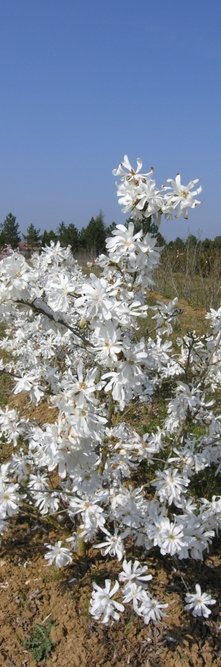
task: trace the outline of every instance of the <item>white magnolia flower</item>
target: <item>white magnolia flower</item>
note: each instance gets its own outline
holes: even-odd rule
[[[123,212],[131,211],[135,211],[136,217],[142,219],[143,215],[147,217],[154,215],[162,209],[163,202],[163,198],[161,193],[156,186],[156,182],[152,179],[153,171],[152,167],[149,172],[144,174],[139,173],[142,166],[142,162],[139,157],[137,160],[137,170],[135,171],[132,167],[126,154],[123,161],[116,170],[112,170],[114,175],[122,175],[120,184],[116,183],[117,187],[117,195],[119,198],[119,204],[124,206]],[[125,167],[129,173],[123,168]]]
[[[71,550],[65,547],[62,547],[62,541],[57,541],[54,546],[52,545],[46,545],[49,550],[49,553],[46,553],[44,557],[48,562],[49,566],[55,563],[56,567],[60,568],[69,564],[72,562]]]
[[[172,556],[176,553],[179,552],[184,545],[183,536],[184,534],[182,525],[177,526],[175,523],[170,523],[169,519],[165,519],[161,541],[161,546],[160,550],[163,555],[167,553]]]
[[[52,241],[50,241],[50,246],[46,246],[42,248],[42,250],[44,254],[43,258],[46,263],[50,265],[51,264],[55,263],[56,265],[60,265],[60,264],[63,260],[68,258],[68,257],[71,253],[70,246],[66,248],[61,247],[60,242],[55,243]]]
[[[124,606],[120,603],[113,599],[114,594],[118,591],[119,587],[119,583],[116,581],[111,591],[111,582],[108,578],[105,581],[105,587],[104,589],[99,586],[95,583],[93,583],[93,589],[92,596],[90,602],[90,606],[89,610],[92,615],[98,621],[103,615],[102,623],[107,623],[111,617],[115,620],[119,620],[119,611],[124,611]]]
[[[4,290],[5,288],[9,298],[14,299],[27,298],[29,295],[28,289],[30,281],[31,275],[31,271],[27,263],[23,257],[18,254],[15,253],[1,261],[0,269],[0,273],[1,277],[0,284]]]
[[[3,482],[2,478],[0,478],[0,513],[2,518],[13,516],[18,513],[20,498],[19,500],[18,490],[19,484],[7,484]]]
[[[76,286],[76,282],[71,279],[67,274],[59,272],[59,273],[54,280],[48,279],[45,289],[48,304],[51,309],[55,311],[59,310],[60,311],[67,312],[71,302],[71,296],[73,299],[73,294]]]
[[[158,600],[154,598],[149,597],[145,590],[142,594],[142,603],[138,610],[139,615],[143,616],[145,624],[148,624],[151,619],[154,623],[160,621],[166,614],[161,610],[168,607],[168,604],[160,604]]]
[[[17,394],[23,392],[29,392],[30,398],[33,403],[37,404],[43,396],[44,392],[42,388],[38,381],[39,380],[40,372],[38,371],[32,371],[25,373],[20,377],[14,377],[17,381],[14,389],[14,393]]]
[[[196,594],[187,594],[185,598],[185,602],[187,603],[184,607],[185,610],[191,610],[194,617],[200,616],[204,616],[206,619],[211,614],[211,610],[209,609],[207,605],[212,605],[216,603],[216,599],[212,599],[211,595],[201,592],[201,588],[199,584],[195,584]]]
[[[85,498],[80,498],[76,497],[70,499],[69,508],[70,506],[70,515],[75,515],[81,512],[82,518],[81,531],[82,537],[83,535],[87,541],[93,538],[99,528],[103,529],[105,522],[105,514],[103,508],[98,505],[99,497],[90,498],[86,496]]]
[[[199,200],[195,199],[195,195],[198,195],[202,190],[201,186],[191,192],[193,188],[199,181],[199,179],[195,179],[189,182],[187,186],[182,185],[181,181],[181,177],[179,173],[175,176],[175,180],[171,179],[167,179],[167,182],[172,185],[163,189],[166,190],[171,190],[171,193],[165,197],[165,204],[163,210],[166,215],[170,213],[172,209],[178,210],[175,217],[178,218],[183,214],[184,219],[188,219],[188,208],[194,208],[201,203]]]
[[[102,477],[94,470],[94,466],[99,465],[100,460],[96,457],[93,461],[93,465],[91,466],[84,461],[83,460],[83,465],[75,465],[73,471],[70,471],[70,475],[72,482],[72,492],[78,492],[82,494],[86,494],[91,497],[98,489],[102,489]]]
[[[137,559],[132,565],[132,561],[128,562],[125,558],[122,564],[123,568],[119,575],[119,581],[124,582],[133,582],[137,583],[150,581],[152,579],[152,575],[145,574],[147,571],[147,566],[142,567]]]
[[[122,161],[119,165],[117,169],[112,170],[113,175],[123,175],[127,177],[128,181],[130,180],[134,180],[134,176],[135,178],[142,168],[143,163],[141,159],[137,157],[137,167],[135,171],[131,165],[131,164],[127,155],[124,155],[124,157]]]
[[[99,402],[95,397],[95,392],[102,388],[102,384],[99,382],[95,383],[98,373],[96,366],[93,370],[87,371],[84,376],[83,361],[79,361],[77,368],[77,373],[78,377],[77,381],[71,374],[68,377],[68,373],[64,379],[65,390],[67,397],[73,396],[76,403],[76,406],[81,408],[88,402],[95,405]]]
[[[208,548],[208,546],[211,542],[215,534],[213,530],[205,530],[205,525],[200,525],[199,523],[194,526],[194,530],[192,532],[192,538],[190,543],[191,551],[191,558],[203,560],[203,551]],[[190,528],[191,531],[191,525]]]
[[[5,410],[0,409],[0,424],[2,431],[7,438],[7,443],[12,441],[14,446],[16,447],[19,436],[23,434],[25,430],[25,422],[23,422],[18,419],[18,415],[16,410],[11,410],[6,406]]]
[[[83,283],[77,291],[82,295],[75,300],[75,308],[81,312],[83,307],[83,311],[84,317],[90,321],[94,317],[98,318],[103,321],[104,320],[111,320],[111,313],[116,304],[115,298],[120,280],[113,284],[108,284],[108,281],[104,277],[98,278],[92,273],[90,275],[90,281]]]
[[[96,330],[96,338],[94,342],[98,356],[99,362],[106,365],[111,365],[116,362],[121,351],[122,350],[121,333],[113,324],[111,321],[107,321],[105,325],[101,324]]]
[[[157,481],[151,483],[156,487],[159,496],[161,501],[168,500],[169,504],[175,503],[180,500],[181,494],[186,492],[186,488],[189,484],[189,480],[185,477],[180,475],[177,469],[169,468],[163,471],[157,471]]]
[[[95,548],[102,548],[102,555],[106,555],[108,554],[113,557],[117,555],[118,561],[122,560],[125,550],[122,538],[125,536],[126,531],[122,534],[118,534],[118,530],[119,529],[115,528],[114,535],[111,535],[103,526],[102,530],[106,535],[105,541],[96,545],[95,544]]]
[[[58,496],[56,492],[38,491],[37,493],[36,490],[33,494],[33,499],[35,500],[35,504],[36,506],[42,514],[53,514],[58,510],[59,506],[59,500]]]
[[[137,529],[142,522],[144,513],[146,512],[146,503],[143,497],[142,492],[142,488],[136,488],[134,489],[130,486],[128,489],[123,486],[122,485],[116,493],[112,487],[111,491],[111,502],[113,518],[121,521],[125,525],[131,528],[133,527]]]
[[[48,489],[48,479],[46,475],[44,474],[40,474],[40,472],[36,473],[38,474],[30,474],[29,483],[28,482],[28,487],[36,491],[44,491]]]
[[[134,226],[133,222],[129,222],[128,228],[123,224],[116,225],[116,228],[113,232],[112,237],[108,238],[106,242],[106,246],[109,252],[110,256],[115,255],[115,261],[119,261],[123,257],[128,255],[136,257],[136,249],[138,249],[136,242],[138,239],[140,240],[142,236],[142,230],[134,234]]]
[[[130,602],[133,602],[133,607],[136,612],[138,611],[138,601],[142,601],[143,597],[143,592],[144,590],[142,586],[138,586],[134,581],[129,581],[131,582],[127,582],[123,589],[123,602],[126,604]]]

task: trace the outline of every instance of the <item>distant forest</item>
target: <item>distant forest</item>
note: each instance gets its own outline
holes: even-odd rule
[[[80,230],[71,222],[68,226],[62,221],[55,230],[53,229],[49,231],[45,230],[41,232],[40,228],[38,229],[32,224],[29,225],[26,234],[21,234],[16,218],[12,213],[8,214],[4,222],[0,226],[0,248],[9,245],[15,250],[21,240],[31,247],[43,247],[50,244],[50,241],[57,242],[58,240],[63,247],[70,245],[74,254],[83,253],[95,256],[105,251],[105,242],[107,237],[110,236],[112,230],[116,226],[114,222],[108,227],[105,226],[103,213],[101,211],[96,218],[92,217],[87,226]]]
[[[30,248],[43,247],[46,245],[50,245],[50,241],[59,242],[64,248],[70,244],[73,254],[83,254],[95,257],[104,252],[106,239],[116,227],[115,221],[109,227],[105,226],[102,210],[96,218],[92,217],[87,226],[80,230],[71,222],[68,226],[62,221],[55,230],[53,229],[49,231],[45,230],[42,232],[32,224],[29,225],[26,234],[21,234],[19,228],[16,218],[12,213],[8,214],[4,222],[0,224],[0,249],[9,244],[13,249],[17,248],[19,242],[24,241]],[[221,236],[217,236],[212,240],[208,238],[202,240],[191,234],[184,240],[178,237],[174,240],[167,243],[159,231],[157,226],[149,218],[144,220],[139,224],[135,222],[135,231],[138,231],[142,225],[144,232],[151,232],[157,239],[157,244],[175,252],[179,257],[186,249],[200,247],[201,251],[207,253],[213,250],[217,250],[221,251]],[[133,218],[129,218],[125,224],[128,224]]]

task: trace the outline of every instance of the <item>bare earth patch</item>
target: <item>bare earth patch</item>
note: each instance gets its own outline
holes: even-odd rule
[[[113,667],[125,667],[129,665],[136,667],[219,667],[221,663],[221,638],[219,606],[214,607],[210,619],[194,619],[189,613],[182,611],[187,586],[192,591],[199,579],[203,590],[211,591],[213,597],[219,602],[221,585],[221,568],[218,556],[219,548],[218,541],[205,563],[185,561],[180,562],[151,555],[142,559],[142,551],[136,550],[141,562],[148,564],[149,572],[154,576],[149,587],[152,594],[168,604],[167,615],[160,624],[145,626],[142,621],[128,606],[119,621],[107,626],[93,620],[88,611],[93,580],[103,586],[105,578],[115,579],[122,565],[104,559],[93,548],[88,552],[88,563],[79,563],[78,558],[69,566],[60,570],[47,566],[44,559],[45,543],[59,538],[46,520],[37,528],[17,520],[15,527],[4,536],[0,552],[0,667],[33,667],[39,664],[43,667]],[[50,638],[52,646],[48,656],[37,663],[26,643],[31,637],[37,625],[47,629],[47,621],[51,621]]]

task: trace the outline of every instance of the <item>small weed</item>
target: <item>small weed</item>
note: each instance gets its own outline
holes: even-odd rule
[[[53,648],[54,645],[50,637],[51,627],[56,624],[52,619],[49,619],[45,626],[36,624],[33,632],[28,640],[24,640],[24,647],[31,651],[34,658],[37,663],[48,657]]]
[[[83,602],[84,606],[84,616],[90,618],[91,618],[91,616],[89,611],[90,603],[90,599],[89,595],[86,595]]]
[[[125,635],[129,632],[130,628],[133,623],[135,617],[135,613],[134,610],[132,610],[128,620],[126,624],[124,629],[124,633]]]
[[[56,569],[53,569],[52,576],[52,580],[55,581],[59,581],[60,579],[60,571],[59,573],[58,569],[54,568]]]
[[[0,398],[0,403],[3,405],[7,405],[8,400],[6,400],[8,399],[4,396]]]

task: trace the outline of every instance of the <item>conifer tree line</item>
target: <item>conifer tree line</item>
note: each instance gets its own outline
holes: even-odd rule
[[[71,222],[68,226],[62,221],[55,230],[53,228],[50,231],[44,230],[41,234],[41,230],[36,228],[32,223],[28,226],[26,234],[20,234],[19,226],[15,216],[11,213],[8,214],[4,222],[0,224],[0,248],[6,245],[10,245],[13,249],[17,248],[19,242],[24,241],[28,246],[32,248],[40,246],[50,245],[50,241],[60,241],[62,247],[66,247],[70,245],[73,253],[81,253],[90,254],[95,257],[105,251],[105,243],[106,239],[111,233],[115,226],[114,222],[108,227],[105,226],[102,210],[96,218],[92,217],[87,226],[80,230]]]
[[[50,245],[50,241],[59,241],[62,247],[71,246],[73,254],[81,253],[97,257],[100,253],[105,252],[105,242],[107,237],[110,236],[116,225],[114,221],[109,227],[105,226],[103,214],[101,210],[97,217],[92,217],[87,226],[80,230],[71,222],[68,226],[62,221],[55,230],[53,228],[49,231],[45,230],[41,233],[41,229],[35,227],[32,223],[28,226],[26,234],[21,234],[18,223],[15,216],[11,213],[7,215],[4,222],[0,224],[0,248],[9,245],[14,249],[16,249],[20,241],[24,241],[31,247]],[[157,237],[158,246],[163,246],[172,251],[175,250],[181,253],[187,248],[195,248],[199,244],[202,251],[207,252],[214,249],[221,251],[221,236],[216,236],[213,240],[206,238],[203,240],[190,233],[185,241],[179,237],[174,240],[167,243],[164,237],[159,232],[157,225],[152,222],[150,217],[141,222],[145,232],[148,232]],[[131,217],[124,224],[134,219]],[[139,231],[136,227],[138,223],[136,221],[135,231]]]

